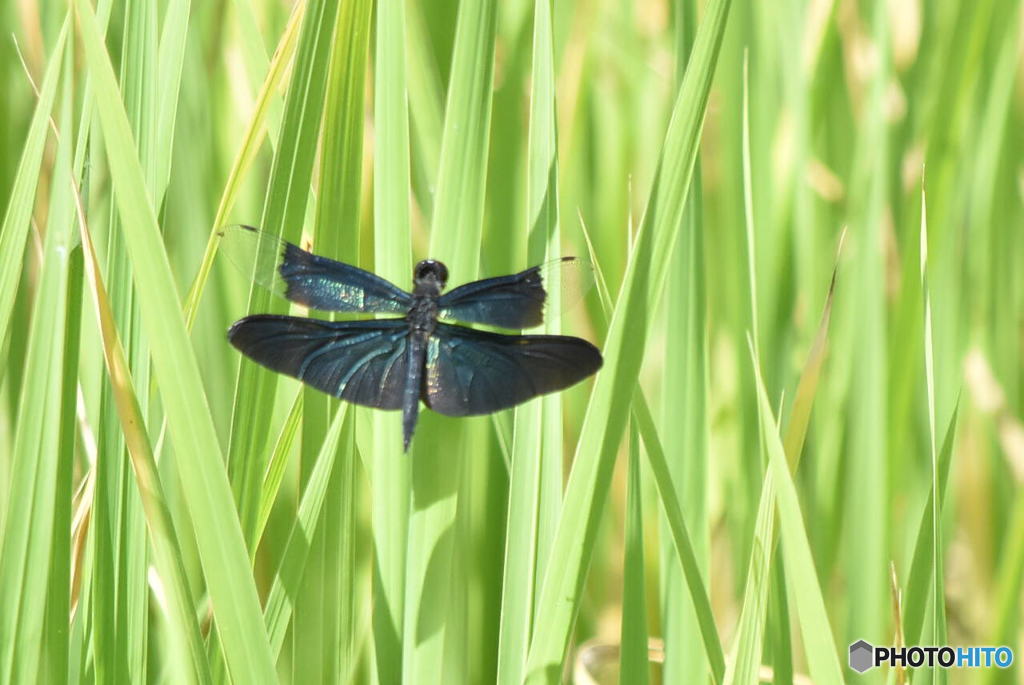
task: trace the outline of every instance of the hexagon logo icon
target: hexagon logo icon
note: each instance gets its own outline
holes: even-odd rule
[[[873,667],[873,646],[861,639],[853,643],[849,647],[849,664],[850,668],[859,673],[863,673]]]

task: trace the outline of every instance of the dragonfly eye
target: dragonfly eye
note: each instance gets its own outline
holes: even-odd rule
[[[425,282],[432,282],[437,284],[439,288],[443,288],[447,282],[448,276],[448,271],[446,267],[442,262],[436,260],[429,259],[421,261],[415,266],[414,277],[416,283]]]

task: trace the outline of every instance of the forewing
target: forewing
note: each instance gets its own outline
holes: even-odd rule
[[[453,289],[438,299],[439,317],[512,329],[530,328],[539,325],[554,312],[553,299],[561,303],[562,297],[550,298],[549,292],[565,293],[569,300],[576,300],[592,281],[592,271],[586,261],[575,257],[564,257],[514,274],[471,282]]]
[[[251,274],[259,284],[297,304],[324,311],[379,313],[404,313],[411,305],[411,295],[388,281],[360,268],[317,255],[249,226],[236,225],[225,228],[221,233],[221,249],[245,274]]]
[[[567,388],[597,371],[602,366],[602,357],[596,347],[582,339],[565,336],[527,336],[503,335],[440,323],[429,341],[423,399],[431,409],[449,416],[463,416],[489,413],[514,406],[537,396]]]
[[[385,409],[400,409],[407,370],[406,355],[408,324],[403,320],[333,322],[297,317],[269,315],[253,315],[237,321],[228,331],[229,341],[248,357],[271,370],[286,374],[331,395],[359,405]]]

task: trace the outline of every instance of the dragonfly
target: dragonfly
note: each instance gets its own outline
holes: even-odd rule
[[[366,270],[313,253],[250,226],[233,225],[220,232],[222,249],[261,285],[297,304],[320,311],[398,315],[392,318],[334,321],[295,316],[254,314],[234,322],[226,333],[230,343],[247,357],[272,371],[283,373],[325,393],[354,404],[378,409],[402,411],[403,448],[407,453],[418,420],[420,404],[443,415],[457,417],[487,414],[509,408],[541,395],[563,390],[598,372],[603,362],[599,349],[584,339],[561,335],[512,335],[476,329],[462,324],[476,324],[506,329],[528,329],[542,324],[549,295],[544,285],[550,275],[560,277],[566,267],[581,265],[575,257],[566,257],[513,274],[473,281],[444,292],[448,279],[448,268],[440,261],[425,258],[414,266],[411,293]]]

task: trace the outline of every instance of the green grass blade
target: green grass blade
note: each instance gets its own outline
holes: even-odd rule
[[[159,91],[157,97],[159,103],[156,107],[156,127],[153,151],[153,164],[155,168],[155,176],[151,189],[157,205],[164,194],[170,177],[179,98],[191,4],[191,0],[173,0],[167,4],[160,37],[157,63]]]
[[[652,478],[658,493],[665,524],[668,529],[673,559],[678,561],[694,610],[697,628],[701,635],[704,655],[716,680],[721,682],[725,672],[724,657],[704,579],[685,520],[677,488],[673,481],[668,459],[651,411],[643,392],[638,388],[634,394],[631,415],[645,446]],[[611,311],[612,305],[601,263],[596,257],[589,235],[584,225],[584,232],[594,266],[599,297],[605,316]]]
[[[97,651],[112,670],[100,676],[119,680],[147,678],[146,645],[149,629],[148,564],[143,511],[130,474],[129,460],[110,387],[103,385],[98,440],[99,452],[109,456],[98,461],[94,506],[98,530],[96,559],[105,560],[96,575],[102,581],[94,585],[94,609],[107,620],[95,622],[101,644]],[[120,90],[151,200],[159,208],[163,194],[155,189],[158,165],[156,142],[158,77],[157,12],[153,4],[134,0],[124,4],[122,57],[119,76]],[[116,213],[111,213],[108,223],[106,266],[116,322],[134,379],[141,388],[150,388],[150,365],[146,335],[140,326],[139,302],[131,278],[131,267]],[[141,415],[150,417],[149,392],[144,392],[139,398]],[[169,102],[169,116],[173,117],[177,102]]]
[[[25,141],[15,178],[0,231],[0,345],[6,339],[20,276],[41,167],[49,120],[54,104],[64,48],[66,44],[70,21],[69,17],[63,26],[52,51],[40,89],[39,97]]]
[[[887,574],[889,541],[887,521],[889,456],[887,452],[887,391],[890,366],[886,358],[885,271],[881,229],[884,213],[884,191],[887,183],[888,137],[883,104],[890,79],[886,49],[888,39],[888,13],[879,5],[873,7],[873,42],[879,49],[878,67],[872,71],[864,122],[859,133],[853,168],[851,235],[858,247],[850,272],[850,305],[859,333],[851,350],[849,413],[849,463],[844,478],[847,483],[857,484],[847,490],[845,517],[848,522],[856,522],[856,535],[850,535],[844,550],[849,596],[856,599],[848,604],[847,622],[841,638],[848,643],[858,639],[881,640],[888,635],[889,607],[889,586]],[[901,370],[894,362],[893,372]]]
[[[68,533],[71,527],[73,461],[76,438],[75,416],[80,344],[82,273],[82,252],[76,246],[70,253],[67,265],[63,355],[62,367],[58,372],[61,379],[60,416],[56,429],[59,437],[54,474],[51,550],[46,595],[46,615],[44,620],[39,679],[56,684],[67,682],[68,674],[65,665],[68,661],[69,647],[68,622],[70,598],[70,539]],[[70,61],[65,59],[59,120],[68,125],[72,118],[71,88],[73,81]],[[71,155],[72,141],[58,141],[58,156],[55,180],[69,180],[73,170]],[[51,200],[67,203],[68,188],[51,194]],[[52,220],[62,221],[67,219],[66,210],[62,209]],[[60,231],[51,224],[51,231]]]
[[[202,637],[196,617],[196,605],[189,585],[181,551],[140,405],[134,390],[129,365],[117,334],[116,325],[85,219],[84,212],[80,211],[78,219],[83,250],[85,254],[85,268],[103,348],[104,361],[110,378],[119,418],[128,452],[132,460],[137,486],[149,529],[157,568],[169,598],[170,615],[168,620],[175,645],[190,662],[190,679],[200,683],[212,683]]]
[[[84,505],[88,514],[86,529],[92,523],[93,541],[109,542],[109,534],[100,539],[99,532],[107,533],[110,529],[96,524],[97,519],[103,518],[102,499],[96,500],[97,466],[100,462],[97,456],[98,446],[94,443],[89,451],[88,497],[87,501],[79,503],[79,509],[76,513],[76,520],[80,520]],[[75,143],[75,151],[72,166],[72,177],[76,183],[81,182],[87,185],[92,175],[86,165],[90,151],[88,143],[93,132],[93,107],[82,107],[78,128],[79,134]],[[85,605],[86,609],[73,613],[76,617],[85,615],[92,618],[92,610],[99,602],[88,602],[94,592],[101,593],[112,589],[110,583],[105,584],[102,591],[97,589],[102,583],[103,577],[100,571],[106,572],[112,567],[114,562],[109,562],[102,565],[95,574],[90,574],[90,579],[99,579],[96,583],[85,583],[81,592],[73,581],[73,605]],[[112,631],[104,629],[109,627],[110,623],[106,622],[93,633],[93,659],[97,671],[106,664],[108,659],[114,658],[115,649],[103,651],[104,641]],[[111,412],[104,412],[102,404],[107,398],[104,386],[100,410],[104,415],[96,432],[101,433],[109,427],[112,433],[120,440],[120,433]],[[82,553],[84,534],[80,532],[80,536],[75,542],[76,559],[70,560],[75,567],[73,574],[78,577],[88,572],[81,569],[89,563]],[[112,3],[107,1],[98,3],[97,8],[97,18],[100,30],[105,34],[109,20]],[[133,600],[140,600],[145,591],[145,581],[143,577],[140,593],[140,583],[133,583],[132,588],[135,592],[131,593]],[[83,87],[84,93],[82,97],[84,102],[92,102],[90,79],[86,76]],[[107,610],[112,612],[116,601],[108,595],[102,598],[102,606]],[[133,536],[133,549],[137,551],[145,550],[141,534]],[[88,372],[89,364],[83,361],[80,372],[84,377]],[[60,678],[67,677],[72,669],[63,669]],[[134,601],[134,607],[139,608],[142,601]],[[86,353],[82,360],[88,359],[90,355]],[[129,592],[122,592],[122,597],[128,596]],[[81,601],[83,592],[87,601]],[[137,617],[140,613],[136,611],[132,614]],[[104,465],[109,461],[121,460],[103,460]],[[138,580],[140,574],[136,574],[134,579]],[[81,392],[81,380],[78,391]],[[79,626],[85,621],[78,621]],[[78,193],[75,191],[76,203]]]
[[[751,349],[751,359],[755,366],[762,432],[769,457],[769,467],[777,490],[776,499],[789,599],[795,606],[811,677],[816,682],[843,683],[843,673],[835,650],[836,646],[807,536],[796,490],[786,462],[786,456],[755,356]]]
[[[266,473],[263,481],[259,511],[255,533],[255,539],[262,539],[272,509],[281,487],[293,443],[299,429],[302,416],[303,394],[300,390],[296,395],[288,414],[274,443],[274,447],[270,454]]]
[[[276,146],[280,123],[273,115],[277,92],[284,78],[296,46],[306,3],[298,3],[281,38],[268,69],[266,78],[261,86],[254,111],[243,136],[243,141],[230,168],[226,182],[220,198],[212,227],[198,272],[189,289],[184,308],[187,327],[191,330],[211,271],[219,242],[219,233],[236,201],[242,181],[256,157],[264,137],[269,133],[270,146]]]
[[[620,673],[619,682],[640,685],[646,685],[649,677],[648,634],[646,625],[643,535],[642,520],[643,516],[640,471],[639,437],[635,426],[631,426],[629,432],[629,449],[626,514],[625,551],[623,578],[623,611],[620,644]]]
[[[686,456],[669,461],[672,480],[661,487],[673,487],[684,508],[683,512],[693,536],[694,551],[704,578],[709,578],[710,539],[709,506],[708,348],[707,273],[705,254],[706,243],[701,165],[698,157],[683,219],[682,236],[675,245],[665,296],[665,333],[666,337],[662,402],[662,434],[667,453]],[[666,682],[689,682],[704,678],[709,668],[703,646],[692,637],[700,628],[670,537],[661,536],[661,587],[662,629],[665,657],[662,676]],[[692,49],[696,25],[697,3],[676,2],[679,11],[676,62],[677,77],[681,77]],[[667,522],[661,521],[661,529],[668,528]]]
[[[908,588],[903,623],[905,637],[914,640],[908,644],[917,644],[925,634],[936,644],[946,644],[945,600],[941,527],[941,514],[944,501],[943,497],[952,444],[944,444],[940,451],[936,439],[936,400],[931,298],[928,283],[928,241],[926,200],[922,181],[921,197],[920,248],[920,278],[923,303],[923,334],[931,477],[931,484],[925,516],[931,520],[926,534],[923,520],[911,566],[910,577],[920,584]],[[930,625],[923,625],[925,607],[930,605],[932,610]],[[955,411],[946,435],[947,442],[951,440],[955,417]],[[937,681],[945,679],[933,669],[929,676]],[[917,556],[922,549],[927,549],[930,554],[929,558]],[[931,588],[930,593],[918,588]]]
[[[541,401],[536,401],[517,409],[512,451],[507,532],[505,547],[502,593],[502,605],[497,680],[499,684],[521,683],[532,625],[535,596],[535,579],[541,490]]]
[[[527,248],[527,262],[532,264],[562,257],[559,201],[559,181],[556,83],[551,6],[543,0],[535,1],[533,61],[530,82],[532,88],[528,161],[527,214],[530,230]],[[542,398],[540,461],[537,526],[536,559],[532,574],[534,613],[539,599],[539,586],[544,574],[560,511],[563,482],[564,441],[563,402],[561,394],[552,394]],[[560,305],[561,289],[557,274],[549,279],[551,306],[557,309]],[[549,318],[543,330],[549,334],[562,334],[562,321],[557,317]],[[522,647],[522,659],[526,657],[527,644]]]
[[[501,605],[497,673],[497,683],[521,684],[528,649],[539,581],[542,577],[560,502],[562,479],[562,405],[560,396],[551,395],[516,408],[515,414]],[[557,136],[555,114],[555,88],[550,3],[546,0],[534,2],[534,19],[527,194],[528,262],[534,265],[556,257],[559,249]],[[560,294],[558,282],[548,282],[549,297],[556,301]],[[547,321],[545,329],[547,333],[559,333],[558,321]]]
[[[318,253],[349,263],[358,263],[365,109],[364,101],[369,38],[371,32],[372,2],[365,0],[341,4],[335,26],[324,110],[325,125],[321,136],[319,186],[313,242]],[[312,547],[305,577],[296,600],[296,618],[292,635],[294,648],[293,679],[297,682],[325,682],[334,678],[342,664],[348,664],[353,651],[355,567],[351,553],[355,536],[355,455],[347,438],[340,457],[345,467],[329,480],[323,523],[311,542]],[[318,390],[304,387],[300,487],[304,485],[330,421],[330,408],[337,403]]]
[[[52,548],[47,595],[47,613],[44,624],[44,643],[40,678],[55,685],[61,685],[69,680],[67,666],[70,651],[68,621],[70,612],[71,562],[70,536],[72,513],[72,483],[76,429],[75,420],[77,384],[67,379],[75,379],[78,373],[81,317],[82,267],[82,253],[77,247],[72,251],[69,267],[65,354],[61,377],[65,379],[61,401],[60,442],[54,503]]]
[[[262,681],[274,678],[266,636],[260,624],[257,596],[248,565],[244,542],[231,502],[230,489],[221,464],[221,454],[196,362],[186,331],[171,272],[128,124],[109,59],[102,42],[91,7],[83,0],[76,2],[76,10],[88,68],[94,82],[97,110],[101,122],[127,248],[141,305],[142,324],[150,340],[153,363],[193,524],[204,572],[230,673],[242,681]]]
[[[362,177],[366,79],[373,4],[370,0],[357,0],[342,6],[336,23],[324,109],[325,126],[322,133],[320,168],[320,189],[317,200],[316,229],[314,243],[318,252],[353,264],[359,260],[359,226]]]
[[[762,661],[762,648],[764,641],[774,537],[775,503],[775,489],[773,476],[770,470],[764,478],[756,521],[742,608],[736,631],[736,637],[724,682],[728,684],[756,682]]]
[[[406,63],[402,74],[407,70],[408,102],[411,133],[414,187],[417,200],[422,212],[428,217],[432,215],[439,166],[444,116],[444,87],[432,53],[423,7],[418,3],[409,3],[405,26],[405,41],[408,47],[403,46],[402,50]]]
[[[771,569],[775,537],[775,489],[772,475],[770,471],[764,473],[755,523],[740,617],[725,679],[726,684],[755,682],[761,665],[770,586],[769,576]],[[751,336],[755,358],[760,359],[760,354],[755,259],[756,252],[751,172],[748,63],[744,58],[742,132],[744,216],[746,231],[746,248],[750,306]]]
[[[77,342],[66,343],[65,336],[77,327],[68,317],[77,306],[69,302],[70,261],[74,240],[72,230],[73,209],[70,194],[72,141],[66,134],[58,144],[54,179],[57,190],[50,195],[47,229],[43,249],[42,269],[30,321],[25,365],[27,382],[23,383],[19,400],[8,509],[0,549],[0,633],[5,637],[0,645],[0,681],[7,683],[32,683],[38,679],[47,603],[47,570],[51,569],[56,510],[53,503],[59,487],[57,469],[69,437],[61,432],[64,383],[74,383],[74,377],[64,379],[65,353],[76,350]],[[55,60],[63,66],[62,119],[70,119],[70,57],[61,50]]]
[[[434,210],[431,222],[430,256],[445,262],[454,278],[460,281],[472,280],[478,272],[483,214],[493,76],[496,9],[494,0],[460,4],[445,116]],[[456,591],[453,579],[461,571],[453,552],[453,538],[457,530],[458,495],[463,479],[462,462],[472,436],[448,441],[452,448],[443,451],[430,443],[440,424],[429,414],[421,416],[417,439],[412,448],[413,467],[412,478],[413,505],[409,520],[402,671],[406,683],[430,683],[455,664],[445,663],[444,650],[447,624],[458,625],[462,613],[454,603],[436,601]]]
[[[932,523],[934,500],[933,491],[929,491],[929,495],[921,514],[921,519],[918,526],[910,570],[907,576],[903,605],[903,634],[908,645],[919,644],[925,628],[925,615],[932,593],[932,575],[934,571]],[[941,448],[938,455],[939,496],[940,506],[944,501],[956,432],[957,419],[959,408],[958,402],[946,430]]]
[[[378,133],[374,150],[374,264],[376,273],[396,283],[407,282],[412,271],[410,220],[410,175],[409,110],[406,70],[406,32],[405,3],[378,3],[376,11],[375,81],[374,121]],[[372,627],[378,682],[387,685],[401,683],[402,644],[405,600],[406,552],[409,508],[410,458],[400,448],[401,417],[390,412],[374,412],[372,416],[372,453],[365,456],[371,473],[373,540],[373,594]]]
[[[643,441],[651,474],[662,509],[663,520],[668,528],[674,564],[678,562],[689,592],[696,622],[696,630],[700,632],[702,652],[711,667],[713,676],[720,681],[725,675],[725,660],[715,624],[715,615],[712,611],[711,602],[690,537],[679,498],[679,492],[673,481],[671,467],[644,393],[638,388],[634,394],[631,415]],[[598,293],[605,316],[611,309],[611,296],[608,292],[603,269],[594,252],[586,226],[584,232],[594,264]]]
[[[296,50],[295,62],[286,98],[279,145],[271,173],[260,227],[269,234],[281,237],[294,243],[299,241],[305,218],[323,111],[331,47],[338,7],[337,3],[324,0],[311,0],[305,12]],[[248,544],[252,548],[262,479],[266,466],[264,449],[278,376],[245,359],[242,363],[236,386],[228,458],[228,471],[237,500],[242,529]],[[288,305],[252,283],[249,311],[255,312],[283,313]]]
[[[740,619],[737,627],[736,640],[726,681],[739,683],[748,682],[756,678],[762,662],[761,656],[767,622],[771,617],[766,614],[769,603],[769,589],[776,594],[776,600],[783,615],[788,615],[788,608],[785,602],[785,587],[779,583],[787,574],[782,570],[772,573],[776,536],[775,507],[776,497],[773,471],[770,469],[764,474]],[[837,258],[817,333],[800,376],[783,442],[790,473],[795,476],[803,448],[825,356],[838,266]],[[784,560],[774,559],[776,569],[784,569]],[[757,355],[756,340],[751,336],[755,359]],[[788,632],[788,621],[778,629]],[[776,655],[785,658],[792,658],[788,655]]]
[[[686,199],[711,82],[730,4],[726,1],[711,2],[701,26],[666,137],[659,180],[655,183],[610,325],[604,351],[605,367],[598,375],[584,421],[581,438],[563,502],[563,508],[541,594],[539,611],[528,657],[527,678],[544,682],[557,678],[570,635],[590,557],[599,513],[605,500],[615,456],[639,370],[651,303],[661,292]]]
[[[931,466],[931,486],[930,499],[932,503],[931,516],[932,556],[932,591],[930,601],[932,612],[929,634],[933,644],[947,645],[946,635],[943,548],[941,532],[941,508],[942,500],[940,496],[938,447],[936,440],[936,407],[934,353],[931,298],[928,281],[928,252],[927,207],[924,189],[924,183],[922,178],[921,197],[920,253],[920,274],[923,303],[924,354],[929,436],[929,450]],[[933,682],[946,683],[945,672],[933,667],[930,674]]]
[[[293,598],[299,591],[306,568],[311,543],[321,520],[324,502],[339,450],[339,442],[348,411],[348,406],[342,402],[336,412],[322,444],[301,499],[296,517],[282,555],[282,559],[266,602],[264,618],[272,652],[275,658],[279,655],[291,619],[294,606]]]
[[[745,54],[743,68],[742,141],[744,220],[746,240],[745,247],[750,292],[749,297],[751,330],[755,352],[760,355],[759,337],[757,283],[755,263],[756,247],[756,237],[754,221],[753,188],[751,165],[749,109],[749,84],[747,55]]]
[[[364,591],[370,586],[363,582],[365,576],[359,563],[359,553],[369,536],[359,533],[361,494],[365,487],[365,480],[360,480],[360,464],[356,443],[356,423],[354,415],[343,427],[340,446],[342,461],[334,477],[339,484],[334,488],[342,503],[335,517],[327,520],[326,525],[337,531],[330,541],[336,547],[334,567],[338,569],[335,598],[328,598],[337,609],[338,621],[337,653],[334,659],[336,672],[345,676],[340,681],[349,682],[359,666],[362,637],[367,631],[361,627],[361,618],[367,614],[365,609],[371,604]]]
[[[431,223],[430,255],[445,262],[453,276],[461,280],[471,280],[477,275],[479,263],[479,248],[482,225],[491,103],[496,6],[493,0],[460,5],[445,115],[437,183],[436,203]]]
[[[706,656],[715,682],[721,682],[725,674],[725,664],[721,643],[717,632],[709,598],[682,511],[682,507],[672,482],[667,459],[650,410],[640,393],[634,396],[633,414],[644,442],[652,477],[656,485],[664,516],[669,528],[674,548],[688,586]]]

